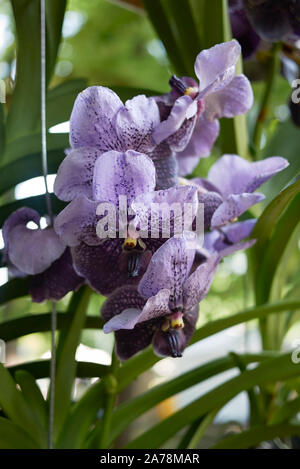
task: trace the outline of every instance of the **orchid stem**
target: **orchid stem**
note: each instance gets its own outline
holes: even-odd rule
[[[100,449],[107,449],[109,438],[110,429],[112,418],[112,416],[117,396],[117,385],[116,372],[118,368],[119,363],[115,353],[113,350],[112,355],[112,360],[110,368],[110,373],[104,377],[105,393],[105,402],[103,418],[103,426],[99,446]]]
[[[272,97],[277,75],[279,70],[280,64],[280,59],[281,43],[276,43],[272,45],[271,54],[268,75],[266,80],[265,87],[262,97],[260,105],[259,111],[254,130],[253,139],[255,150],[255,160],[259,159],[259,156],[261,148],[261,140],[265,122],[269,112],[270,103]]]

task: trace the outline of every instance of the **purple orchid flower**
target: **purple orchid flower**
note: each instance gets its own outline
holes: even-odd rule
[[[253,27],[262,38],[267,41],[276,42],[281,40],[296,41],[300,35],[300,4],[298,0],[243,0],[244,8]]]
[[[245,238],[249,238],[257,221],[256,219],[251,219],[240,222],[233,223],[218,229],[215,229],[209,232],[205,233],[203,245],[196,250],[194,264],[193,268],[195,268],[205,261],[214,253],[222,253],[223,257],[230,255],[240,250],[248,249],[255,244],[256,240],[252,239],[244,242]]]
[[[149,208],[151,204],[163,202],[169,206],[176,202],[184,210],[185,203],[191,203],[195,214],[198,206],[197,188],[193,187],[173,187],[166,190],[154,191],[156,184],[156,176],[154,163],[147,155],[129,150],[124,153],[113,151],[106,152],[97,159],[94,166],[92,185],[88,184],[82,185],[80,189],[81,193],[57,216],[55,223],[55,229],[65,244],[71,247],[75,268],[78,274],[86,278],[91,287],[104,295],[108,295],[116,288],[125,284],[136,284],[146,269],[152,254],[166,239],[161,231],[162,221],[161,214],[158,223],[158,236],[151,237],[151,231],[148,227]],[[125,211],[131,216],[123,222],[115,223],[115,231],[111,234],[105,232],[101,237],[97,231],[100,221],[104,226],[104,221],[112,226],[116,220],[116,214],[120,212],[120,196],[126,197]],[[63,188],[63,181],[60,176],[57,195],[65,199],[73,189],[68,183]],[[170,236],[174,235],[173,230],[175,215],[170,216]],[[143,203],[144,210],[140,210]]]
[[[255,241],[253,240],[232,246],[225,245],[225,248],[207,255],[197,267],[195,263],[195,252],[190,233],[186,233],[180,238],[171,238],[156,251],[151,260],[146,272],[142,278],[138,287],[126,286],[117,289],[106,301],[101,310],[101,315],[106,322],[103,329],[105,333],[115,332],[116,344],[116,352],[121,360],[126,360],[152,343],[156,354],[160,356],[181,357],[183,351],[188,344],[194,332],[198,316],[198,305],[208,292],[219,263],[223,257],[239,250],[249,248]]]
[[[253,104],[253,93],[249,80],[242,74],[235,76],[235,67],[241,52],[241,47],[235,39],[215,46],[198,54],[195,63],[195,73],[199,81],[199,84],[191,78],[184,77],[180,79],[173,75],[170,81],[172,91],[166,95],[156,98],[161,111],[167,116],[162,122],[160,126],[153,131],[153,138],[158,144],[170,136],[183,122],[192,124],[190,138],[182,150],[176,152],[179,175],[185,175],[192,172],[201,157],[208,157],[212,147],[219,133],[219,118],[224,117],[231,118],[237,115],[246,113]]]
[[[105,87],[93,86],[80,93],[75,102],[70,120],[70,142],[71,148],[59,169],[55,192],[60,193],[60,179],[70,188],[70,192],[64,191],[64,200],[71,200],[82,191],[82,186],[92,186],[93,167],[101,154],[111,150],[122,152],[133,150],[150,156],[156,167],[158,176],[157,181],[157,188],[162,189],[177,185],[177,163],[173,151],[182,149],[187,143],[191,132],[188,125],[183,126],[181,121],[173,127],[175,131],[158,144],[154,141],[152,136],[155,129],[160,129],[161,119],[158,106],[153,98],[148,98],[143,95],[137,96],[123,104],[117,94]]]
[[[229,0],[229,12],[232,31],[233,37],[238,40],[242,48],[243,59],[248,59],[255,53],[259,46],[260,42],[260,38],[253,28],[249,20],[243,7],[243,0]]]
[[[10,271],[15,275],[21,276],[30,275],[30,284],[29,291],[34,301],[41,302],[47,299],[58,300],[64,296],[70,291],[75,290],[85,282],[83,278],[78,276],[74,270],[70,251],[62,241],[58,237],[53,228],[49,227],[42,229],[40,227],[40,215],[34,210],[30,208],[24,207],[12,213],[3,225],[3,236],[5,245],[4,252],[6,262]],[[36,229],[31,229],[27,227],[28,222],[32,222],[36,225]]]
[[[198,303],[206,296],[221,257],[215,254],[211,257],[190,275],[193,263],[195,251],[188,245],[189,241],[185,236],[180,238],[173,237],[157,250],[150,262],[147,270],[141,280],[138,289],[134,288],[122,287],[114,292],[103,305],[101,312],[102,316],[106,322],[103,329],[105,333],[116,331],[116,351],[120,359],[126,360],[153,342],[155,353],[161,356],[167,356],[180,357],[191,338],[194,331],[198,315]]]
[[[214,196],[213,201],[214,205],[214,209],[209,211],[209,206],[206,211],[211,218],[210,225],[212,229],[220,227],[233,221],[253,205],[263,200],[266,197],[260,193],[254,193],[255,190],[277,173],[287,167],[289,164],[287,160],[281,157],[273,157],[267,158],[258,162],[250,162],[236,155],[223,155],[211,168],[206,179],[196,178],[191,181],[199,186],[200,194],[211,192]],[[220,197],[219,199],[215,196],[217,193]]]

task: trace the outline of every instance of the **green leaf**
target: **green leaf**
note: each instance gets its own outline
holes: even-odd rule
[[[225,438],[217,444],[213,446],[213,449],[244,449],[254,447],[258,445],[262,442],[272,440],[276,438],[284,438],[293,435],[300,435],[300,425],[290,425],[286,424],[284,425],[256,426],[244,432],[234,435],[230,435]]]
[[[284,403],[279,407],[278,406],[272,415],[268,423],[271,425],[279,424],[282,423],[287,422],[299,413],[300,409],[300,396],[297,397]]]
[[[8,367],[7,370],[13,375],[20,370],[26,371],[33,375],[36,379],[40,379],[49,377],[50,371],[50,360],[41,360],[37,361],[27,362],[17,365]],[[102,365],[97,363],[76,361],[75,364],[75,373],[76,377],[81,378],[88,378],[101,377],[108,373],[109,367],[105,365]]]
[[[6,133],[5,124],[5,120],[4,107],[3,103],[0,103],[0,162],[2,158],[5,150],[5,144],[6,138],[5,131]]]
[[[81,298],[76,311],[72,315],[72,321],[65,338],[61,352],[56,359],[58,359],[55,383],[55,399],[54,422],[54,439],[56,439],[60,432],[69,411],[70,404],[72,399],[72,394],[75,376],[76,376],[76,366],[75,355],[78,344],[79,346],[82,329],[85,323],[86,317],[86,312],[90,296],[91,290],[86,287],[82,287],[79,291],[74,294]]]
[[[258,239],[256,243],[252,248],[250,252],[253,269],[253,277],[256,278],[258,270],[260,269],[261,262],[264,256],[267,244],[271,237],[274,229],[279,219],[286,208],[291,201],[300,191],[300,180],[282,190],[275,199],[273,199],[260,216],[252,233],[252,238]]]
[[[39,447],[36,442],[34,442],[28,434],[22,430],[23,429],[6,418],[0,417],[0,432],[1,436],[0,441],[0,449],[14,449],[12,450],[21,449],[38,449]]]
[[[1,195],[18,184],[22,182],[42,175],[41,158],[40,153],[36,153],[32,154],[29,154],[10,163],[1,168],[0,185],[0,195]],[[49,174],[53,174],[57,172],[58,167],[64,158],[63,148],[55,150],[48,150],[48,168]]]
[[[1,384],[0,389],[0,405],[11,420],[18,425],[34,439],[41,449],[46,446],[47,438],[47,433],[40,425],[35,415],[30,408],[24,398],[23,394],[16,388],[16,384],[10,374],[0,362],[0,380]]]
[[[141,448],[158,448],[180,430],[184,426],[192,422],[198,417],[221,407],[239,393],[252,387],[264,385],[273,382],[285,380],[300,375],[300,368],[292,362],[290,353],[278,357],[267,360],[259,365],[255,369],[247,370],[242,374],[225,382],[191,403],[163,421],[154,426],[139,437],[130,443],[127,447],[136,449]]]
[[[16,278],[14,279],[9,281],[0,287],[0,304],[4,304],[12,300],[23,297],[27,295],[28,295],[29,283],[29,279],[27,278]]]
[[[183,3],[182,0],[164,0],[163,5],[164,5],[170,19],[170,24],[173,24],[176,34],[178,48],[181,52],[182,59],[185,64],[185,74],[192,76],[194,75],[194,63],[197,55],[200,51],[202,49],[196,23],[191,5],[190,0],[185,0]]]
[[[17,66],[16,83],[12,101],[8,115],[7,122],[7,136],[9,141],[32,132],[38,130],[40,123],[40,102],[41,80],[40,70],[41,66],[40,49],[40,0],[12,0],[13,11],[15,19],[17,36]],[[66,4],[66,0],[53,0],[50,2],[46,2],[46,50],[47,82],[49,82],[55,63],[61,35],[61,30]]]
[[[55,125],[69,120],[72,110],[74,102],[78,94],[87,87],[87,83],[85,79],[77,79],[73,80],[66,81],[53,88],[48,91],[47,98],[46,108],[47,112],[47,129]]]
[[[159,37],[163,43],[168,55],[170,60],[178,73],[184,76],[185,72],[185,64],[180,52],[180,50],[178,50],[177,39],[171,24],[170,24],[168,16],[164,8],[164,4],[163,0],[143,0],[143,3],[150,19]]]
[[[40,426],[46,430],[47,428],[48,417],[47,416],[47,406],[42,394],[34,378],[31,374],[24,370],[20,370],[15,373],[15,378],[16,382],[20,385],[24,398],[27,404],[31,410],[34,414]]]
[[[57,442],[56,448],[64,448],[71,449],[75,448],[82,449],[88,433],[92,424],[97,420],[97,416],[100,409],[103,408],[105,395],[103,381],[103,380],[97,382],[89,388],[82,398],[74,405],[67,419]],[[107,368],[109,372],[109,367],[107,367]]]
[[[299,210],[300,198],[300,194],[297,194],[288,206],[283,214],[280,218],[275,227],[270,240],[265,248],[264,256],[261,261],[256,280],[256,293],[257,303],[260,304],[268,300],[270,293],[273,280],[277,269],[284,252],[288,244],[288,242],[294,231],[300,221]]]
[[[264,186],[263,191],[271,201],[278,193],[278,191],[282,189],[299,174],[300,170],[299,145],[299,128],[294,125],[290,118],[287,122],[279,122],[275,133],[272,139],[269,140],[263,152],[263,157],[268,157],[274,155],[281,155],[289,161],[289,166],[283,171],[282,171],[270,179]]]
[[[167,382],[155,387],[133,399],[120,405],[114,413],[111,426],[110,443],[123,431],[127,428],[129,424],[145,412],[169,397],[174,395],[209,378],[236,366],[232,357],[227,356],[202,365]],[[246,363],[257,362],[271,357],[267,354],[258,354],[256,355],[245,355],[240,358]],[[95,427],[92,443],[96,442],[98,436],[101,432],[102,423],[100,420]]]
[[[0,226],[2,226],[5,221],[11,213],[20,208],[26,206],[35,209],[41,215],[47,214],[47,205],[45,195],[34,196],[30,197],[11,202],[5,205],[1,206],[0,219]],[[58,199],[54,194],[50,194],[51,200],[52,209],[54,214],[58,214],[66,205],[66,204]]]
[[[234,326],[254,319],[261,319],[273,313],[278,313],[290,310],[295,310],[300,308],[300,302],[296,300],[283,300],[276,303],[253,307],[227,317],[216,320],[208,323],[196,330],[191,341],[191,344]],[[149,348],[138,355],[132,358],[121,367],[118,378],[119,382],[119,389],[121,390],[131,383],[130,382],[155,364],[159,359],[153,352],[152,348]]]
[[[47,332],[51,330],[51,313],[42,313],[40,314],[34,314],[10,320],[0,323],[0,337],[7,342],[33,333],[42,332]],[[101,329],[103,322],[98,316],[87,316],[83,327],[86,329]],[[57,330],[67,327],[70,327],[73,317],[67,313],[57,313]]]

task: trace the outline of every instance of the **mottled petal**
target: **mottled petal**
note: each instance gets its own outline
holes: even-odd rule
[[[54,185],[54,192],[59,199],[66,201],[71,201],[78,195],[83,194],[92,199],[92,187],[94,166],[97,159],[102,153],[95,148],[89,147],[81,147],[83,148],[74,149],[70,151],[59,167],[58,170]]]
[[[125,106],[120,109],[116,117],[116,129],[119,139],[127,149],[132,149],[143,153],[147,153],[153,150],[155,143],[152,137],[153,130],[160,122],[160,116],[158,106],[153,98],[148,98],[144,95],[139,95],[130,100],[126,101]]]
[[[98,246],[89,246],[83,243],[73,248],[72,252],[75,269],[79,275],[84,276],[91,287],[100,293],[106,296],[110,294],[118,287],[129,284],[136,285],[145,271],[149,262],[148,252],[142,253],[139,265],[139,275],[132,277],[128,277],[127,255],[122,252],[122,245],[124,240],[117,238],[115,239],[108,239]]]
[[[200,158],[207,157],[210,155],[211,149],[219,133],[219,122],[216,120],[210,123],[202,114],[197,120],[192,136],[186,148],[181,152],[177,152],[176,155],[178,163],[178,172],[181,177],[191,173],[197,165]]]
[[[186,119],[189,119],[196,115],[197,111],[197,102],[188,96],[182,96],[176,100],[167,119],[161,122],[156,128],[153,134],[154,141],[158,144],[165,140],[179,130],[182,125]]]
[[[201,51],[198,55],[195,62],[195,72],[200,82],[200,91],[204,90],[211,85],[214,84],[214,90],[215,90],[224,86],[233,78],[235,70],[235,66],[241,51],[241,47],[235,39],[231,41],[222,43],[214,46],[209,49]]]
[[[76,274],[74,269],[70,250],[67,248],[60,258],[55,261],[49,268],[42,273],[35,275],[30,278],[30,284],[29,291],[34,302],[42,302],[46,300],[50,300],[57,301],[64,297],[69,291],[75,291],[84,283],[84,279]]]
[[[170,307],[176,307],[182,305],[182,287],[190,271],[193,261],[195,252],[188,243],[188,239],[185,237],[177,238],[173,237],[161,246],[152,257],[146,272],[140,282],[139,287],[139,292],[146,298],[156,295],[161,289],[167,289],[171,291],[170,300]]]
[[[218,91],[208,95],[205,100],[205,118],[212,123],[216,119],[223,117],[231,118],[237,115],[244,114],[253,106],[253,93],[251,85],[248,79],[243,75],[239,75],[234,77],[228,85]]]
[[[127,308],[133,308],[137,309],[142,310],[146,302],[145,298],[141,296],[136,287],[131,285],[127,285],[116,289],[103,304],[101,311],[101,316],[106,322],[116,315],[120,314],[124,310]]]
[[[30,229],[23,225],[16,225],[9,233],[9,250],[8,252],[10,261],[21,271],[30,275],[38,274],[46,270],[56,260],[62,255],[66,247],[61,241],[55,232],[53,228],[39,229]]]
[[[148,235],[153,237],[157,236],[169,237],[174,235],[174,233],[181,234],[184,228],[184,216],[188,206],[191,211],[191,221],[196,216],[198,208],[198,196],[197,187],[192,186],[180,186],[141,195],[132,203],[131,207],[135,213],[135,217],[133,222],[134,226],[148,231]],[[155,211],[157,216],[153,216]]]
[[[166,289],[162,289],[154,296],[149,298],[146,303],[143,309],[137,308],[127,308],[120,313],[112,317],[104,326],[103,331],[106,333],[123,329],[132,329],[137,325],[135,324],[166,316],[166,315],[171,314],[169,307],[169,303],[170,291]]]
[[[183,287],[184,291],[184,309],[187,311],[191,310],[194,307],[206,296],[208,292],[214,276],[221,258],[218,254],[212,254],[207,261],[199,266],[189,277],[185,282]]]
[[[194,116],[188,119],[185,119],[180,128],[174,133],[167,138],[166,141],[172,151],[179,152],[184,150],[188,144],[191,138],[194,131],[195,126],[197,119],[197,113]]]
[[[244,192],[253,192],[261,185],[274,175],[288,166],[288,163],[286,159],[279,157],[273,157],[267,158],[258,162],[250,162],[236,155],[228,154],[229,155],[224,155],[212,166],[208,174],[208,180],[218,187],[224,197],[225,197],[231,194],[240,194]]]
[[[103,240],[98,237],[96,231],[96,226],[99,219],[96,214],[96,209],[98,205],[98,202],[92,201],[83,195],[77,197],[62,210],[57,216],[54,223],[54,227],[56,232],[67,246],[75,246],[83,242],[85,242],[90,245],[99,245]]]
[[[231,195],[217,208],[212,217],[211,223],[211,227],[214,228],[222,226],[234,220],[247,210],[252,206],[261,201],[266,197],[263,194],[257,193],[252,194],[244,193],[245,194]]]
[[[115,116],[119,109],[123,107],[123,103],[113,91],[105,87],[97,86],[92,86],[80,93],[76,99],[72,112],[70,120],[70,145],[74,148],[85,146],[95,147],[103,153],[112,149],[121,151],[123,148],[121,143],[118,138],[115,128],[114,121]]]
[[[98,200],[111,202],[117,206],[119,202],[119,195],[127,196],[128,205],[140,194],[154,190],[156,182],[155,175],[155,168],[153,163],[149,157],[143,154],[129,150],[124,153],[120,153],[115,151],[104,153],[96,162],[94,170],[93,189],[94,200]]]
[[[220,195],[216,192],[198,192],[198,200],[199,204],[203,204],[204,208],[204,228],[205,230],[209,229],[211,225],[211,221],[214,214],[217,209],[222,203],[222,199]]]
[[[161,320],[154,320],[152,321],[145,322],[136,325],[134,329],[130,330],[120,330],[115,332],[116,348],[116,354],[120,360],[126,360],[150,345],[153,337],[153,335],[157,328],[157,324]]]

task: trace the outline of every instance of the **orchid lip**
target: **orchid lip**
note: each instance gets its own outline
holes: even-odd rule
[[[173,358],[177,358],[182,357],[182,355],[179,349],[179,347],[177,333],[175,330],[170,330],[166,332],[165,332],[168,343],[170,347],[171,354]]]

